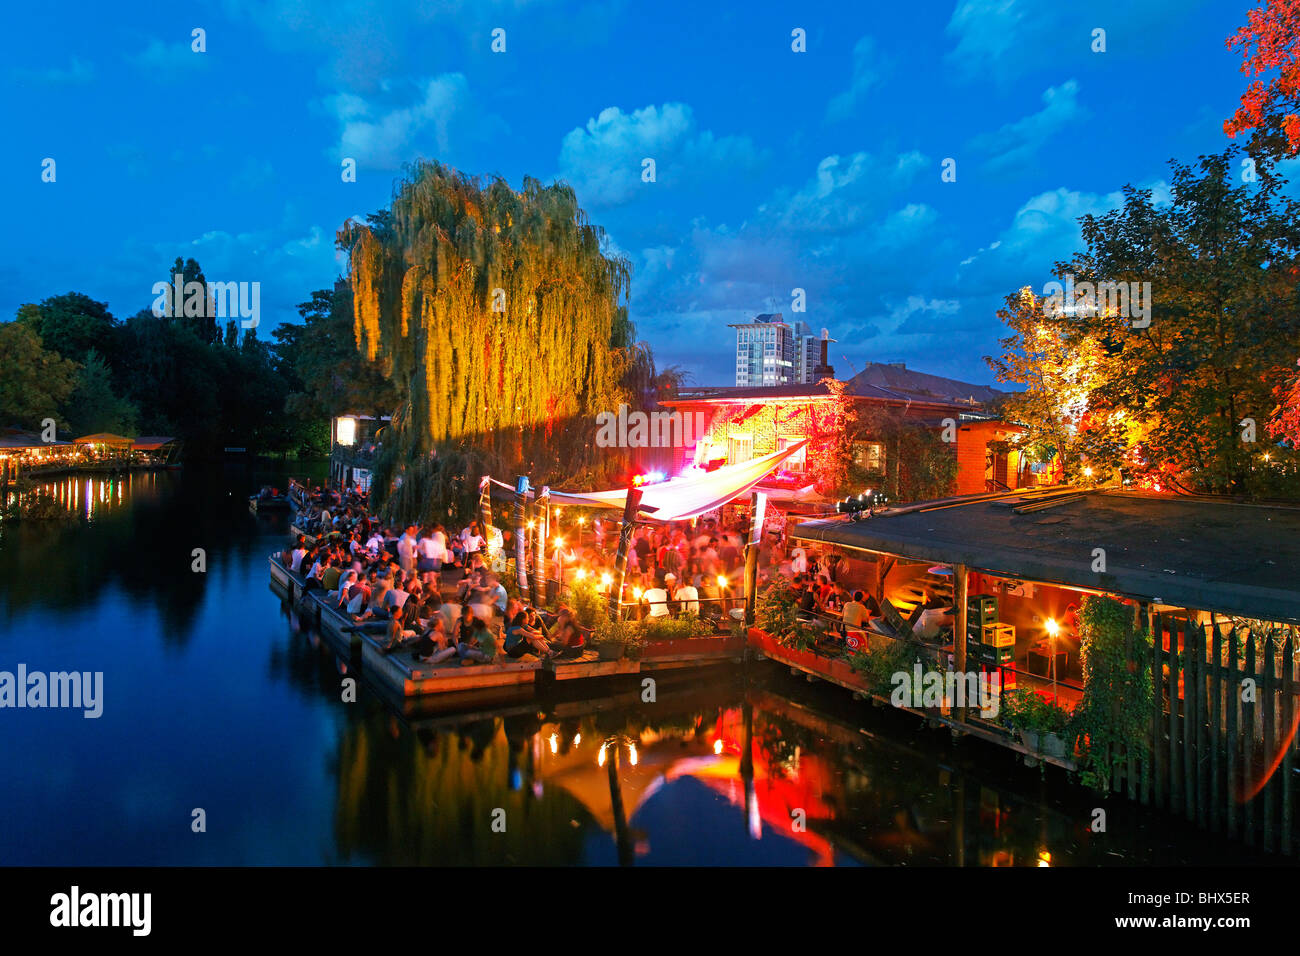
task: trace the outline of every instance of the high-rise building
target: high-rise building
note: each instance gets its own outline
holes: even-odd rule
[[[820,339],[804,321],[798,321],[792,326],[784,321],[781,313],[757,315],[751,322],[731,324],[737,331],[735,385],[741,387],[814,383],[819,380],[816,370],[821,362]],[[823,329],[820,338],[829,338]]]

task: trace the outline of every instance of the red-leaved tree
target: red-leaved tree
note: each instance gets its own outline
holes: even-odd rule
[[[1300,0],[1266,0],[1261,7],[1249,11],[1247,24],[1225,42],[1229,50],[1239,50],[1243,56],[1242,73],[1256,78],[1241,98],[1241,105],[1232,118],[1224,122],[1224,132],[1231,137],[1254,130],[1262,147],[1275,154],[1295,155],[1300,149]],[[1269,74],[1267,85],[1262,78]]]

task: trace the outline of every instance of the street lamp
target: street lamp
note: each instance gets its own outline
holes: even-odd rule
[[[1054,703],[1059,703],[1059,697],[1057,685],[1056,662],[1056,639],[1059,632],[1059,625],[1054,618],[1047,618],[1046,627],[1049,637],[1049,652],[1051,679],[1053,686]]]

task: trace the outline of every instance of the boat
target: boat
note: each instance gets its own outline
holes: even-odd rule
[[[282,495],[263,498],[258,495],[250,495],[249,500],[249,508],[252,513],[257,514],[263,512],[280,512],[287,511],[292,508],[292,504],[288,497]]]

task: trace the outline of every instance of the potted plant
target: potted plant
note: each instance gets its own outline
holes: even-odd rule
[[[1007,725],[1017,731],[1023,743],[1032,751],[1056,758],[1064,758],[1067,753],[1066,733],[1071,721],[1071,713],[1054,702],[1045,695],[1026,690],[1014,690],[1002,694],[1002,715]]]
[[[639,622],[628,620],[607,620],[597,626],[594,635],[594,643],[600,660],[619,660],[626,656],[639,657],[641,643]]]

